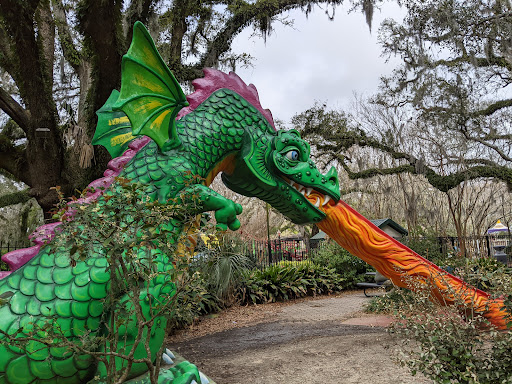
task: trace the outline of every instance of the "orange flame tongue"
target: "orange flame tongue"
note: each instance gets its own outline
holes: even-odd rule
[[[374,267],[382,274],[392,280],[395,285],[408,288],[404,279],[405,275],[417,278],[426,286],[430,286],[432,295],[442,303],[453,304],[455,294],[462,299],[466,304],[473,307],[475,311],[481,313],[492,323],[500,329],[505,329],[507,321],[512,320],[505,315],[503,299],[491,299],[489,294],[470,286],[460,279],[446,272],[389,236],[341,200],[337,204],[329,203],[320,208],[326,213],[327,217],[316,225],[340,245],[352,254],[360,258]]]

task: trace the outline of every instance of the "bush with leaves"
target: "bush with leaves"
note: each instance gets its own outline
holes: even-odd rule
[[[399,345],[397,355],[400,364],[409,368],[413,375],[419,372],[438,383],[491,384],[512,383],[512,331],[497,331],[485,318],[474,312],[471,303],[467,303],[455,292],[449,292],[455,299],[455,305],[442,306],[437,302],[431,300],[430,287],[410,278],[407,283],[416,291],[403,296],[396,302],[395,315],[399,318],[389,330],[397,337]],[[512,293],[507,287],[502,293],[511,301]],[[398,294],[405,292],[397,289]]]
[[[224,306],[230,306],[236,301],[235,294],[240,285],[243,272],[254,267],[254,263],[251,259],[245,252],[245,247],[240,237],[233,233],[206,232],[208,239],[206,240],[208,244],[203,244],[197,248],[197,252],[192,264],[192,268],[204,277],[207,289],[210,293],[218,298],[220,304]]]
[[[195,199],[185,196],[162,203],[150,200],[144,186],[119,177],[113,186],[107,189],[99,199],[88,204],[84,204],[74,198],[69,202],[62,198],[55,216],[63,221],[54,239],[49,245],[54,253],[64,262],[68,261],[70,266],[85,269],[92,264],[104,268],[103,274],[109,278],[104,287],[106,296],[99,302],[103,309],[94,332],[86,328],[80,336],[72,337],[67,329],[60,329],[59,324],[51,318],[38,320],[22,338],[15,333],[13,337],[7,336],[0,341],[23,350],[32,343],[36,342],[55,349],[59,348],[68,349],[71,354],[90,355],[106,367],[107,383],[123,383],[134,364],[146,364],[150,381],[156,383],[159,377],[161,358],[154,361],[144,353],[137,354],[133,351],[148,351],[151,338],[143,336],[149,334],[155,325],[176,314],[177,298],[185,295],[173,284],[181,279],[187,270],[188,259],[176,252],[176,243],[182,240],[181,228],[195,219],[193,213],[198,211]],[[128,347],[124,347],[125,339],[124,333],[128,327],[135,335],[133,344]],[[163,349],[163,344],[156,355],[161,356]],[[26,327],[18,332],[25,332],[30,328]]]
[[[338,244],[333,241],[328,240],[320,244],[318,249],[311,259],[311,261],[319,265],[335,270],[343,279],[342,288],[346,289],[355,287],[358,282],[365,281],[365,273],[372,269],[367,263],[352,255]]]
[[[451,260],[456,258],[451,254],[443,251],[443,247],[440,243],[438,237],[432,237],[428,236],[422,237],[407,236],[400,239],[400,242],[408,247],[423,257],[427,259],[435,264],[439,266],[444,266],[450,263]]]
[[[182,329],[198,320],[200,316],[220,311],[221,305],[217,296],[208,290],[208,284],[203,274],[197,271],[194,272],[190,270],[183,274],[180,280],[176,283],[177,287],[177,292],[174,298],[176,304],[169,320],[169,332],[171,333],[178,329]]]
[[[365,312],[372,313],[380,313],[393,314],[397,311],[409,300],[409,296],[413,294],[411,291],[401,288],[395,287],[384,295],[372,297],[365,306]]]
[[[300,262],[282,262],[278,264],[267,267],[263,270],[255,269],[243,273],[241,286],[237,293],[237,297],[242,304],[254,304],[283,301],[310,295],[323,294],[341,290],[343,286],[343,279],[334,271],[336,270],[307,261]]]

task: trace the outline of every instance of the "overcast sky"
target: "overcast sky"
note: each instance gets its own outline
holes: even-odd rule
[[[275,119],[280,119],[287,123],[292,116],[312,106],[315,101],[327,102],[330,108],[347,108],[350,104],[354,93],[368,95],[377,91],[380,75],[389,74],[399,61],[395,59],[386,63],[377,41],[378,29],[382,20],[387,17],[399,19],[403,12],[395,3],[384,5],[382,11],[375,10],[372,33],[370,33],[363,14],[356,12],[347,15],[348,6],[337,8],[334,21],[329,21],[324,10],[317,8],[307,17],[299,11],[289,12],[289,17],[295,20],[294,27],[287,27],[276,23],[272,34],[265,43],[262,38],[251,38],[251,30],[246,30],[235,39],[233,47],[236,53],[246,52],[254,56],[253,67],[247,68],[238,68],[236,72],[247,83],[252,83],[257,87],[262,106],[271,110]]]

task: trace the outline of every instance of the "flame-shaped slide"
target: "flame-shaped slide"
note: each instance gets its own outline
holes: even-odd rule
[[[396,286],[410,288],[407,284],[408,277],[413,278],[420,282],[421,289],[428,287],[432,296],[438,299],[439,303],[452,304],[457,300],[462,300],[468,307],[472,307],[474,311],[481,314],[499,329],[506,329],[506,324],[512,319],[505,309],[503,298],[492,298],[490,294],[471,286],[460,279],[448,273],[389,236],[344,202],[340,200],[337,204],[326,204],[321,208],[328,216],[318,224],[318,227],[325,232],[340,245],[352,254],[360,258],[371,265],[382,274],[390,279]]]

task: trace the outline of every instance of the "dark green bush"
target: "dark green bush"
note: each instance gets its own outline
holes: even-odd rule
[[[430,301],[430,291],[418,289],[416,293],[407,295],[400,300],[402,304],[396,313],[399,319],[390,330],[399,340],[398,356],[399,362],[404,366],[408,367],[414,376],[419,371],[437,383],[492,384],[512,383],[512,331],[497,332],[482,316],[472,316],[471,306],[453,292],[456,305],[444,307]],[[465,318],[460,313],[466,313]]]
[[[442,246],[439,242],[439,239],[436,237],[411,237],[404,237],[399,240],[400,242],[428,260],[439,266],[444,266],[450,263],[451,260],[457,258],[447,252],[443,252]]]
[[[367,271],[374,270],[367,263],[352,255],[338,244],[332,241],[326,241],[320,245],[317,252],[312,256],[311,261],[319,265],[324,266],[330,269],[334,269],[343,279],[342,288],[344,289],[356,287],[357,282],[365,281],[365,274]]]
[[[186,275],[183,280],[177,283],[176,303],[172,315],[169,320],[169,325],[171,330],[184,328],[186,326],[191,324],[202,315],[217,312],[221,309],[219,299],[214,295],[209,292],[207,288],[208,284],[200,272],[195,272],[190,275]]]
[[[393,290],[381,296],[376,296],[371,299],[365,307],[365,312],[374,313],[394,313],[402,307],[409,297],[413,293],[405,289],[395,287]]]
[[[283,262],[266,268],[262,270],[255,269],[242,273],[242,279],[241,286],[237,293],[240,304],[254,304],[289,300],[300,297],[331,292],[341,290],[343,285],[343,279],[333,269],[306,261],[301,262]]]

